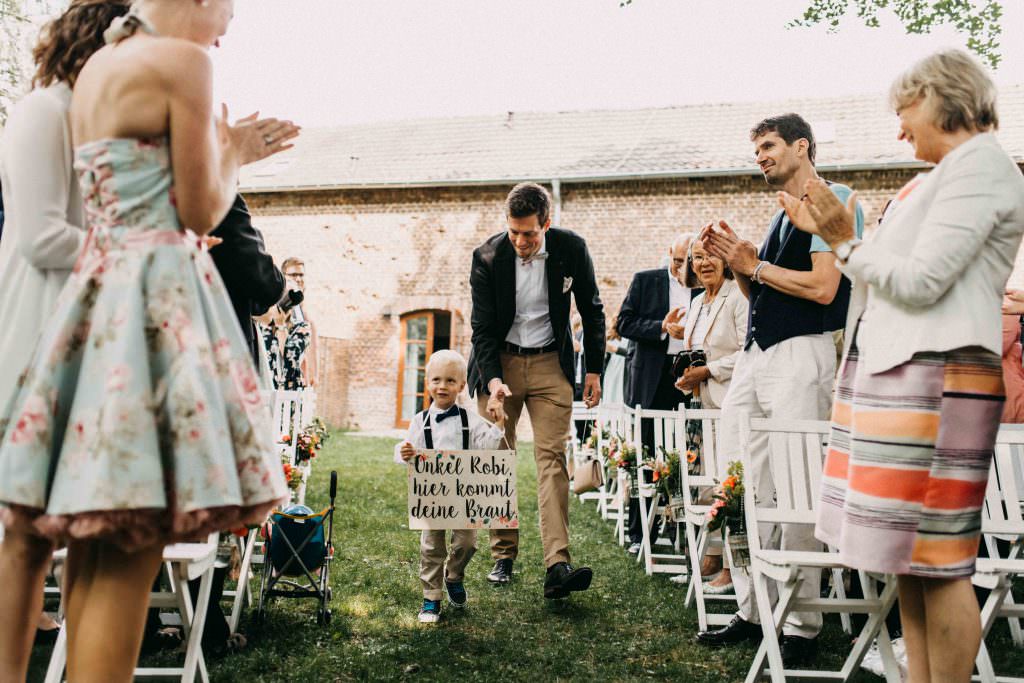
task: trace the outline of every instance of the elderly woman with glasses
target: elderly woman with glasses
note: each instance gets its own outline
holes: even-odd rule
[[[928,56],[900,76],[891,87],[890,102],[900,120],[899,138],[912,145],[916,157],[935,166],[906,185],[891,204],[870,243],[854,237],[852,203],[844,207],[821,181],[808,182],[804,200],[781,194],[779,199],[797,228],[821,235],[832,247],[841,270],[855,283],[847,328],[850,333],[837,388],[817,526],[817,538],[839,548],[844,563],[862,570],[896,574],[911,681],[969,681],[981,636],[978,604],[971,585],[980,538],[981,510],[1004,399],[1000,303],[1024,230],[1024,176],[993,135],[998,123],[995,86],[981,67],[965,53],[953,49]]]

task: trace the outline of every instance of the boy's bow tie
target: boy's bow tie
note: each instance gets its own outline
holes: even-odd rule
[[[452,417],[459,415],[459,408],[457,404],[453,404],[450,408],[442,412],[437,413],[435,416],[435,421],[439,424],[447,418]]]
[[[527,265],[536,260],[545,260],[549,257],[547,252],[538,252],[522,260],[523,265]]]

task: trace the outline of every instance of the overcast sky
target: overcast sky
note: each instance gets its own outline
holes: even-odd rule
[[[360,122],[528,111],[623,108],[884,92],[895,75],[918,58],[942,46],[962,46],[966,39],[946,27],[929,36],[906,36],[894,15],[886,15],[881,29],[866,29],[852,16],[837,35],[822,29],[785,29],[787,21],[800,15],[806,0],[637,0],[624,9],[614,0],[236,0],[236,17],[220,49],[214,50],[218,98],[228,103],[234,116],[258,109],[265,114],[292,118],[306,126],[342,125]],[[1003,61],[995,76],[1002,83],[1024,82],[1024,0],[1005,0]]]

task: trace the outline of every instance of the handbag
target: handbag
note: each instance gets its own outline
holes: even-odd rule
[[[575,475],[573,481],[573,492],[578,495],[580,494],[598,490],[603,483],[603,467],[598,459],[591,459],[576,468]]]

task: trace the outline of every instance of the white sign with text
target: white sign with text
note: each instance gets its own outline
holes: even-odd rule
[[[408,464],[408,508],[410,529],[466,529],[519,528],[516,482],[515,450],[420,450]]]

